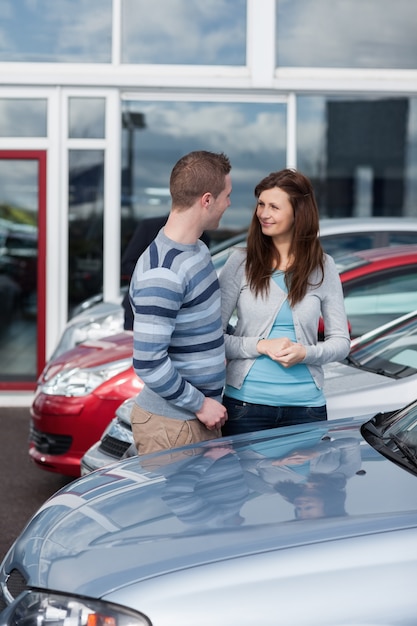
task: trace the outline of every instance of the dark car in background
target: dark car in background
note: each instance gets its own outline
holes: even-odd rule
[[[0,567],[0,626],[66,626],[70,625],[187,626],[278,626],[368,625],[414,626],[416,622],[417,534],[417,403],[397,412],[378,415],[362,425],[353,419],[302,425],[221,439],[117,462],[67,485],[40,507],[10,548]]]
[[[1,300],[0,321],[4,324],[8,324],[18,313],[30,317],[36,314],[37,307],[36,302],[37,281],[38,245],[38,235],[37,228],[31,225],[14,223],[0,218],[0,296]]]

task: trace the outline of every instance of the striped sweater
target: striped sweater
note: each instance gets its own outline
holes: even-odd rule
[[[167,238],[162,229],[156,238],[138,260],[130,285],[130,299],[134,315],[134,334],[133,367],[145,386],[136,399],[137,404],[146,411],[178,419],[195,419],[195,413],[201,408],[205,395],[220,401],[225,381],[225,356],[221,317],[220,291],[218,281],[207,246],[199,240],[196,244],[179,244]]]

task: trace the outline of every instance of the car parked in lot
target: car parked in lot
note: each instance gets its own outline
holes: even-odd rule
[[[91,445],[99,439],[104,429],[112,419],[118,406],[127,398],[134,396],[142,389],[143,383],[136,375],[132,366],[132,350],[133,338],[131,332],[126,331],[120,334],[96,341],[85,342],[73,349],[58,356],[47,365],[40,377],[31,409],[31,422],[29,438],[29,455],[36,464],[44,469],[71,476],[80,476],[80,458]]]
[[[320,220],[320,237],[325,251],[336,259],[341,256],[363,250],[393,246],[413,244],[417,244],[417,219],[410,217],[370,217],[348,218],[325,218]]]
[[[367,249],[408,244],[417,244],[417,218],[371,217],[369,218],[325,218],[320,221],[320,238],[325,251],[332,255],[335,259],[350,253]],[[53,356],[57,356],[63,352],[88,339],[97,339],[123,330],[123,324],[124,316],[121,302],[126,289],[125,287],[116,302],[108,302],[102,303],[102,294],[98,294],[79,305],[64,330],[54,352]],[[233,247],[245,245],[247,232],[242,232],[230,238],[212,246],[211,251],[216,269],[220,271]]]
[[[67,485],[40,507],[10,548],[0,567],[0,626],[56,626],[104,624],[138,626],[203,626],[282,625],[313,626],[328,624],[412,626],[416,623],[417,533],[417,402],[395,413],[381,414],[362,424],[350,419],[277,429],[216,440],[114,463]]]
[[[343,362],[324,365],[325,382],[324,390],[330,415],[334,418],[341,418],[380,411],[391,411],[417,399],[417,311],[414,311],[353,340],[349,355]]]
[[[351,330],[351,337],[355,338],[402,315],[417,309],[417,244],[360,251],[338,259],[336,263],[341,277],[344,295],[345,307]]]
[[[36,464],[45,469],[69,475],[79,476],[81,458],[91,445],[98,441],[103,431],[113,418],[117,407],[126,399],[136,394],[141,384],[132,368],[132,332],[126,331],[116,335],[112,335],[101,340],[87,342],[51,360],[40,377],[31,410],[32,426],[29,444],[29,454]],[[339,269],[345,296],[346,307],[353,337],[368,331],[381,323],[417,308],[417,246],[409,246],[362,252],[341,259]]]
[[[353,341],[349,356],[342,363],[331,363],[324,366],[325,378],[324,390],[326,395],[329,420],[352,417],[365,418],[382,410],[387,411],[395,410],[417,399],[417,310],[374,330]],[[85,474],[114,461],[121,459],[124,455],[136,453],[131,430],[130,417],[133,399],[127,399],[117,410],[115,416],[98,441],[89,448],[81,459],[81,473]]]
[[[134,398],[128,398],[116,410],[115,415],[102,434],[99,440],[94,443],[85,453],[81,458],[80,463],[80,474],[85,475],[108,464],[136,454],[136,448],[134,443],[131,425],[130,416],[134,401]]]

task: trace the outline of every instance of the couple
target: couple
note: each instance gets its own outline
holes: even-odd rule
[[[248,234],[247,247],[232,252],[218,279],[207,247],[200,239],[202,233],[216,228],[229,205],[232,188],[230,162],[227,155],[198,150],[182,157],[175,165],[170,175],[171,211],[164,227],[139,259],[131,280],[129,294],[134,317],[133,367],[145,384],[134,405],[131,416],[133,436],[139,455],[229,435],[310,421],[327,420],[322,367],[324,363],[343,359],[349,352],[350,343],[341,284],[333,259],[323,252],[318,238],[319,214],[310,180],[297,171],[287,169],[267,175],[255,188],[256,206]],[[318,341],[319,316],[324,319],[325,341]],[[236,310],[238,322],[232,333],[227,323]]]

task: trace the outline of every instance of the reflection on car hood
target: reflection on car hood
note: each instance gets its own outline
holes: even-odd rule
[[[375,452],[361,437],[356,422],[346,420],[324,425],[307,425],[298,430],[287,428],[235,437],[232,446],[227,438],[139,459],[133,458],[108,466],[70,484],[46,502],[32,519],[8,555],[9,561],[18,563],[31,585],[97,597],[101,597],[125,586],[169,572],[182,570],[198,565],[271,550],[387,530],[391,528],[406,528],[416,523],[417,507],[416,478]],[[295,519],[295,513],[302,505],[307,489],[322,502],[321,519]],[[295,462],[303,450],[303,464]]]

